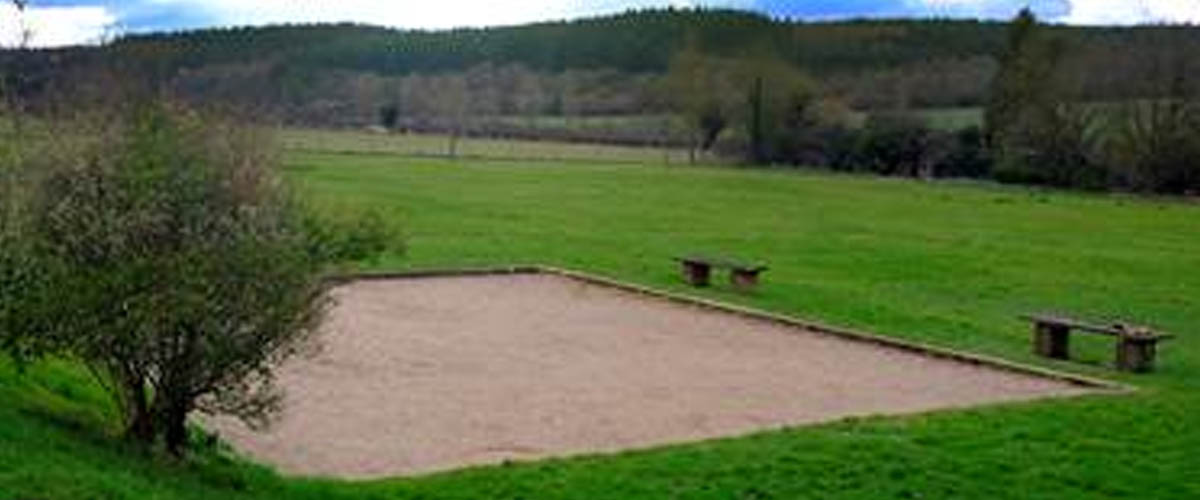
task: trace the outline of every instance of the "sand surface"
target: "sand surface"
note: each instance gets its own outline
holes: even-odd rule
[[[207,422],[238,449],[287,473],[364,478],[416,474],[471,465],[643,447],[745,433],[757,430],[873,414],[910,412],[1084,392],[1082,387],[843,339],[551,275],[514,275],[362,281],[340,288],[319,356],[296,359],[280,369],[280,383],[287,391],[283,418],[268,432],[258,434],[224,418]]]

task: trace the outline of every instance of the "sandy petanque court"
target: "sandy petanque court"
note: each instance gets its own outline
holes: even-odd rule
[[[260,435],[224,418],[207,423],[242,452],[291,474],[369,478],[423,473],[472,465],[653,446],[862,415],[901,413],[1087,392],[1084,386],[832,336],[768,321],[665,300],[549,273],[359,281],[339,288],[321,353],[311,359],[297,358],[280,369],[280,384],[287,390],[284,413],[275,427]]]

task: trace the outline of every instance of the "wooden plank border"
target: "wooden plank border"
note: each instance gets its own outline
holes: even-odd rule
[[[883,347],[902,350],[925,356],[992,368],[1025,375],[1056,380],[1078,386],[1113,392],[1133,392],[1138,388],[1124,383],[1011,361],[1006,359],[921,343],[827,324],[715,300],[656,289],[589,273],[542,265],[515,265],[492,267],[429,269],[419,269],[404,271],[346,273],[330,277],[333,282],[341,284],[350,282],[443,277],[466,277],[495,275],[540,274],[552,275],[600,286],[617,289],[680,304],[733,314],[746,318],[837,337],[850,341],[868,343]]]

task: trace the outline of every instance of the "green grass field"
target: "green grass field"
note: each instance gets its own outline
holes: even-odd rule
[[[19,378],[11,366],[0,365],[0,499],[135,498],[854,498],[1070,498],[1199,498],[1200,470],[1194,454],[1200,447],[1200,251],[1200,207],[1179,201],[1076,194],[963,183],[933,183],[777,170],[567,162],[452,161],[371,154],[342,154],[293,151],[286,155],[289,176],[332,209],[349,205],[373,206],[404,222],[411,253],[383,258],[373,267],[394,269],[543,262],[894,336],[1133,383],[1143,389],[1131,395],[1099,396],[939,412],[917,416],[869,418],[622,454],[480,468],[415,478],[367,482],[285,479],[217,450],[182,463],[154,460],[113,443],[113,411],[78,368],[64,361],[38,367]],[[1050,362],[1030,355],[1028,328],[1015,315],[1042,310],[1144,321],[1180,335],[1164,347],[1157,374],[1117,375],[1104,366],[1111,359],[1109,340],[1077,336],[1078,363]],[[754,295],[740,295],[720,286],[698,293],[680,284],[671,256],[686,252],[719,252],[768,261],[772,266]]]

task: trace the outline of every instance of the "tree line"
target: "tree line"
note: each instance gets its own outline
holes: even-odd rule
[[[2,54],[25,78],[11,85],[35,109],[94,93],[101,100],[113,86],[134,85],[160,89],[191,103],[223,102],[284,124],[332,127],[382,126],[389,129],[450,134],[449,154],[454,154],[457,137],[477,135],[673,146],[758,163],[818,165],[840,170],[868,170],[886,174],[989,177],[1004,181],[1087,187],[1188,191],[1191,180],[1150,180],[1169,167],[1156,166],[1166,152],[1189,152],[1195,67],[1187,55],[1200,46],[1200,30],[1185,26],[1086,28],[1046,25],[1026,16],[1009,23],[947,20],[808,23],[774,20],[758,14],[724,10],[663,9],[581,20],[513,27],[424,32],[348,25],[218,29],[127,37],[101,47]],[[986,123],[980,128],[947,131],[925,124],[914,109],[945,105],[985,107]],[[609,115],[648,117],[607,129],[544,125],[541,116],[581,117]]]
[[[748,53],[767,54],[804,72],[855,109],[984,105],[989,83],[1005,49],[1006,23],[953,20],[860,20],[824,23],[810,23],[773,19],[757,13],[718,9],[657,9],[571,21],[539,23],[524,26],[437,31],[399,30],[349,24],[230,28],[125,36],[103,46],[40,51],[23,56],[0,51],[4,64],[24,64],[33,77],[24,85],[28,92],[40,92],[56,80],[63,86],[83,79],[99,65],[119,64],[122,74],[181,85],[205,97],[252,96],[262,109],[291,121],[314,121],[333,126],[348,121],[335,114],[304,108],[317,101],[346,108],[351,102],[344,80],[359,78],[387,79],[417,75],[464,74],[480,66],[513,67],[548,77],[605,73],[609,88],[633,95],[604,105],[605,112],[644,114],[648,103],[636,98],[648,75],[665,75],[677,53],[689,45],[710,57],[739,58]],[[1200,39],[1200,30],[1180,26],[1092,27],[1046,26],[1071,49],[1063,60],[1094,77],[1082,83],[1082,91],[1088,100],[1118,100],[1149,96],[1160,90],[1135,78],[1119,77],[1150,72],[1147,61],[1166,48],[1190,46]],[[579,97],[592,100],[608,90]]]
[[[1091,78],[1110,74],[1085,72],[1071,59],[1072,41],[1039,22],[1027,8],[1008,25],[1006,44],[988,88],[983,124],[952,130],[936,129],[907,106],[873,111],[860,126],[848,123],[842,108],[831,106],[812,80],[798,76],[782,77],[790,67],[779,60],[748,64],[745,59],[718,59],[685,49],[677,57],[667,78],[678,84],[671,89],[676,110],[687,118],[695,145],[732,155],[754,164],[787,164],[916,177],[975,177],[1017,183],[1088,189],[1116,189],[1179,194],[1200,193],[1200,64],[1193,56],[1200,46],[1167,45],[1144,60],[1144,73],[1123,75],[1148,89],[1144,96],[1117,101],[1094,101],[1087,85]]]

